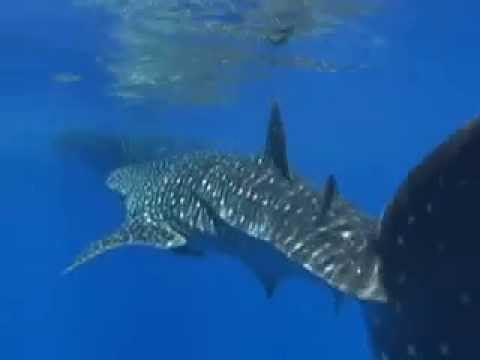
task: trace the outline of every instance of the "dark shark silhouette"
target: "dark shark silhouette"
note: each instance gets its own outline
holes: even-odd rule
[[[122,134],[102,133],[96,130],[82,129],[70,129],[60,133],[53,139],[52,144],[55,151],[63,156],[73,157],[78,159],[94,170],[99,175],[103,178],[107,177],[112,171],[118,168],[132,164],[162,159],[177,154],[203,150],[207,149],[207,145],[195,140],[182,140],[167,136]]]
[[[201,254],[207,248],[238,256],[254,270],[263,283],[267,293],[271,294],[281,272],[269,273],[268,266],[251,257],[265,248],[274,249],[277,255],[300,267],[342,293],[350,294],[359,299],[385,301],[385,296],[378,279],[379,261],[373,253],[370,245],[377,232],[377,225],[375,220],[358,211],[338,194],[335,179],[331,176],[327,179],[322,191],[316,191],[303,180],[292,174],[288,166],[285,135],[278,107],[275,103],[272,109],[264,153],[258,156],[250,157],[203,152],[178,156],[165,160],[132,165],[115,170],[107,180],[108,187],[123,196],[127,213],[125,222],[115,233],[89,247],[68,267],[67,272],[111,249],[127,245],[147,245],[181,252]],[[233,229],[250,238],[240,240],[236,237],[222,236],[226,229]]]
[[[410,173],[385,211],[381,226],[380,237],[375,247],[382,264],[380,280],[389,299],[388,305],[379,306],[367,305],[367,317],[376,356],[381,360],[417,359],[422,360],[448,359],[465,360],[480,358],[480,337],[478,329],[480,322],[480,284],[478,266],[480,258],[480,228],[479,215],[480,193],[480,117],[461,129],[439,146],[416,167]]]

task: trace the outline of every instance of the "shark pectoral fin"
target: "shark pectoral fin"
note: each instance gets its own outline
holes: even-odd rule
[[[64,270],[63,274],[66,274],[72,271],[81,265],[82,265],[102,254],[115,248],[128,244],[131,238],[131,234],[124,228],[120,228],[120,229],[112,234],[101,240],[95,242],[91,244],[77,256],[73,262]]]
[[[272,162],[273,164],[287,180],[291,180],[291,176],[288,164],[286,138],[278,104],[275,102],[272,107],[267,133],[264,154],[264,158]]]
[[[64,274],[68,273],[102,254],[119,247],[131,245],[140,245],[151,246],[163,249],[168,249],[180,247],[186,244],[186,238],[174,230],[166,223],[155,224],[153,223],[146,223],[140,219],[133,219],[118,230],[104,239],[93,243],[77,256],[73,263],[64,270]]]

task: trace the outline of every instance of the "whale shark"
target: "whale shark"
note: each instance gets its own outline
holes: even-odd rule
[[[145,245],[182,254],[201,254],[211,249],[239,257],[256,273],[270,295],[279,280],[290,271],[274,272],[271,266],[251,256],[269,250],[283,260],[331,286],[341,294],[346,294],[362,301],[375,358],[379,360],[418,359],[422,360],[443,359],[465,360],[475,358],[480,354],[477,331],[480,320],[480,283],[476,266],[480,257],[480,238],[478,234],[478,205],[480,201],[480,117],[470,122],[437,147],[410,171],[379,219],[369,217],[341,197],[335,177],[329,175],[321,191],[316,190],[293,172],[288,163],[286,138],[278,106],[273,104],[264,150],[261,154],[251,157],[210,152],[197,152],[154,161],[126,166],[112,171],[106,185],[123,197],[127,218],[116,231],[86,248],[65,271],[69,272],[114,248],[131,245]],[[232,230],[247,236],[227,236]]]
[[[478,329],[480,322],[480,284],[478,267],[480,256],[479,215],[480,191],[480,117],[476,117],[440,144],[415,167],[411,170],[386,208],[381,224],[380,236],[375,247],[375,252],[380,259],[380,281],[389,301],[385,304],[364,304],[367,321],[375,356],[380,360],[418,359],[422,360],[445,359],[463,360],[480,358],[480,351]]]
[[[288,164],[286,137],[278,104],[274,103],[270,115],[264,149],[260,154],[249,156],[202,151],[179,155],[166,159],[130,165],[114,170],[106,181],[107,186],[123,198],[126,214],[124,223],[113,233],[87,247],[66,270],[67,273],[114,248],[131,245],[145,245],[182,254],[202,254],[211,250],[237,256],[253,270],[262,282],[268,294],[272,293],[276,285],[289,271],[273,271],[255,255],[271,249],[275,255],[294,267],[322,281],[340,294],[348,294],[358,299],[385,302],[385,294],[379,282],[379,258],[373,253],[372,240],[377,235],[377,221],[360,211],[341,196],[334,175],[328,176],[322,188],[317,190],[305,180],[293,173]],[[245,236],[228,236],[232,231]]]

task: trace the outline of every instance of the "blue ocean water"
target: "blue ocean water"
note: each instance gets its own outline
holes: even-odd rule
[[[329,172],[336,174],[342,194],[373,215],[379,214],[409,169],[435,145],[479,111],[478,93],[480,53],[476,45],[479,34],[476,15],[480,9],[477,1],[397,1],[387,6],[385,13],[370,25],[388,38],[388,48],[377,67],[357,73],[314,74],[298,71],[285,72],[281,77],[250,83],[233,104],[176,106],[162,103],[128,107],[121,100],[104,95],[110,77],[94,58],[112,44],[107,34],[113,20],[99,12],[80,11],[66,2],[57,0],[44,4],[26,0],[5,5],[0,13],[0,104],[2,123],[0,137],[2,213],[1,220],[3,247],[0,257],[0,355],[1,359],[148,359],[163,358],[186,359],[371,359],[371,350],[359,303],[347,300],[339,315],[335,315],[333,297],[327,289],[293,278],[281,284],[272,300],[267,299],[253,274],[236,260],[215,256],[199,260],[177,257],[143,247],[116,251],[66,278],[60,273],[80,248],[112,230],[123,218],[120,202],[85,164],[74,159],[67,161],[51,147],[51,140],[59,130],[84,126],[104,130],[138,128],[203,139],[224,148],[252,153],[261,149],[271,100],[280,102],[288,135],[290,163],[297,171],[319,184]],[[73,87],[50,80],[54,74],[62,72],[81,73],[84,79]]]

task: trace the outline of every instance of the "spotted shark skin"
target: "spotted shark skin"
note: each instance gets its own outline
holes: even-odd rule
[[[381,260],[380,280],[390,301],[385,305],[365,305],[369,329],[376,358],[380,360],[467,360],[480,358],[480,274],[478,267],[480,256],[479,208],[480,200],[480,118],[477,118],[451,136],[411,171],[386,209],[381,225],[381,230],[375,251]]]
[[[386,304],[363,303],[376,360],[401,360],[410,359],[429,360],[442,359],[467,360],[480,358],[478,327],[480,323],[480,285],[477,268],[480,252],[477,209],[480,202],[480,118],[473,121],[437,148],[411,172],[387,207],[379,228],[376,220],[366,217],[338,195],[331,179],[327,180],[324,191],[317,192],[291,173],[287,166],[285,148],[279,151],[275,148],[282,145],[282,132],[277,113],[270,125],[279,138],[268,138],[265,154],[254,158],[208,153],[198,153],[150,163],[133,165],[116,170],[109,177],[107,185],[125,198],[126,220],[119,230],[105,239],[95,243],[79,256],[66,271],[70,271],[109,250],[123,245],[146,245],[166,249],[181,249],[188,246],[193,233],[220,235],[222,226],[231,226],[253,236],[258,244],[267,244],[314,275],[346,293],[368,300],[389,300]]]
[[[370,245],[373,237],[377,236],[377,222],[359,211],[335,192],[335,183],[331,177],[326,182],[324,191],[317,191],[306,182],[291,173],[286,160],[286,145],[278,105],[273,105],[264,154],[252,157],[204,152],[183,155],[166,160],[132,165],[115,170],[107,180],[107,187],[123,195],[126,211],[126,220],[119,230],[105,239],[91,245],[67,268],[69,272],[110,249],[127,245],[147,245],[167,250],[192,247],[192,238],[199,235],[217,236],[217,244],[228,240],[218,240],[220,234],[225,226],[235,229],[264,244],[268,244],[287,259],[341,292],[363,300],[385,301],[384,291],[379,285],[379,259],[374,256]]]

